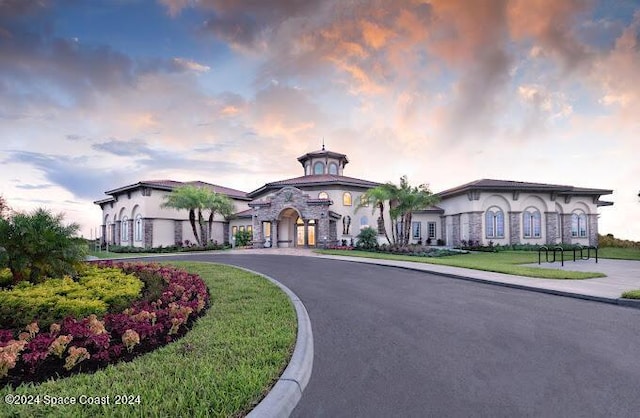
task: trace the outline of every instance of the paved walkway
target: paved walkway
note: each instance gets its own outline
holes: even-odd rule
[[[309,249],[283,248],[277,249],[250,249],[234,250],[224,253],[229,254],[269,254],[305,256],[398,267],[441,274],[487,282],[493,282],[520,288],[533,288],[571,296],[584,296],[595,299],[607,299],[611,301],[619,298],[624,291],[636,289],[640,289],[640,261],[601,259],[596,264],[594,260],[565,261],[564,268],[558,263],[530,264],[535,267],[582,271],[602,272],[608,277],[579,280],[564,280],[533,278],[447,266],[424,263],[391,260],[369,259],[357,257],[325,255],[318,254]]]

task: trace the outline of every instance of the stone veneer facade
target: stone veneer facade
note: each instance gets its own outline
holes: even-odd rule
[[[305,242],[307,242],[309,221],[314,220],[317,226],[315,237],[317,246],[336,245],[337,232],[330,229],[331,223],[336,229],[336,222],[330,222],[329,206],[333,203],[327,199],[311,199],[309,195],[294,187],[288,186],[268,196],[263,201],[254,201],[248,205],[254,209],[253,222],[253,247],[262,248],[265,244],[265,238],[263,234],[263,222],[269,222],[271,226],[271,242],[274,246],[278,244],[278,227],[283,211],[290,209],[295,210],[304,221],[305,235]]]
[[[469,215],[469,241],[480,242],[482,241],[482,224],[483,212],[470,212]]]
[[[559,238],[558,233],[559,226],[558,224],[559,216],[557,212],[545,212],[544,216],[545,222],[546,244],[555,244]]]
[[[509,243],[512,245],[520,243],[520,232],[521,220],[522,212],[509,212]]]
[[[152,248],[153,246],[153,219],[145,218],[143,219],[144,237],[144,247],[147,248]]]

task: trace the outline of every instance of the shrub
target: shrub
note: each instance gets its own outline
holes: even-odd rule
[[[236,246],[240,246],[240,247],[249,245],[252,239],[252,234],[248,231],[244,230],[240,230],[236,232],[235,236],[235,240]]]
[[[377,238],[378,235],[376,230],[370,227],[366,227],[361,230],[357,237],[357,244],[356,246],[360,249],[370,250],[374,249],[378,247],[378,243]]]
[[[22,282],[9,290],[0,291],[0,328],[21,328],[36,320],[41,326],[47,327],[53,322],[61,320],[67,316],[82,317],[92,314],[102,315],[107,312],[119,312],[129,306],[133,300],[139,297],[144,283],[133,275],[124,273],[119,269],[90,266],[85,269],[82,277],[75,281],[68,277],[57,279],[48,279],[38,285],[33,285],[27,282]]]
[[[120,269],[126,274],[132,274],[143,280],[154,275],[165,283],[159,299],[153,301],[139,300],[121,313],[108,313],[101,319],[94,315],[78,319],[69,316],[59,323],[52,324],[47,330],[33,322],[22,329],[0,330],[0,386],[7,384],[15,386],[25,382],[40,382],[55,376],[63,377],[77,372],[92,371],[120,360],[129,360],[138,355],[152,350],[184,335],[198,316],[204,314],[209,303],[208,289],[200,277],[175,268],[149,264],[134,264],[99,262],[97,266]]]
[[[46,209],[36,209],[32,214],[15,213],[6,218],[0,217],[0,267],[8,267],[12,274],[12,281],[16,283],[23,280],[27,280],[33,283],[38,283],[46,277],[61,277],[65,275],[75,275],[86,253],[86,246],[74,236],[79,229],[79,225],[73,223],[67,226],[62,224],[63,215],[54,215]]]

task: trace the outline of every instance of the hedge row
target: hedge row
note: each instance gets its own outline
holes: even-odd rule
[[[185,334],[197,317],[203,315],[209,304],[209,291],[200,277],[175,268],[153,264],[98,262],[100,268],[117,268],[128,274],[133,274],[148,285],[142,298],[121,313],[108,313],[101,319],[93,315],[79,319],[68,317],[59,323],[54,323],[46,330],[41,330],[37,322],[32,323],[23,329],[16,330],[6,329],[0,330],[0,385],[16,386],[24,382],[40,382],[55,376],[66,376],[80,372],[90,372],[121,360],[127,360],[166,344]],[[158,295],[158,299],[150,300],[152,295]]]
[[[82,318],[91,314],[96,314],[100,316],[108,312],[120,312],[129,306],[136,299],[140,297],[144,283],[134,275],[124,273],[121,269],[111,268],[99,268],[95,266],[88,266],[83,269],[80,277],[75,281],[69,277],[57,279],[47,279],[41,283],[34,285],[26,281],[20,282],[11,289],[0,291],[0,328],[22,328],[36,320],[41,328],[47,328],[53,323],[69,316]]]

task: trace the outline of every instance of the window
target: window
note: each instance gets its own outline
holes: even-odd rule
[[[362,216],[360,219],[360,228],[361,230],[368,227],[368,217],[366,216]]]
[[[436,239],[436,223],[434,222],[429,222],[428,225],[428,238]]]
[[[332,162],[332,163],[329,164],[329,174],[336,175],[338,174],[338,168],[337,164]]]
[[[502,211],[498,208],[492,208],[486,212],[485,217],[486,238],[504,238],[504,215]]]
[[[314,174],[319,175],[324,174],[324,167],[325,169],[324,163],[320,162],[316,162],[313,167],[314,167]]]
[[[244,232],[245,228],[244,226],[239,226],[239,230],[240,232]]]
[[[248,231],[246,232],[252,233],[252,225],[247,225],[246,230]]]
[[[232,237],[235,237],[237,233],[238,229],[238,227],[237,226],[233,226],[232,229]]]
[[[263,224],[263,237],[266,239],[270,239],[271,235],[271,223],[266,221],[264,221]]]
[[[129,227],[128,216],[124,216],[121,221],[121,241],[124,242],[128,241],[129,231],[128,233]]]
[[[349,192],[345,192],[343,195],[343,205],[346,206],[351,206],[352,204],[352,197],[350,193]]]
[[[533,208],[524,211],[523,216],[523,230],[525,238],[539,238],[541,235],[541,216],[539,211]]]
[[[581,211],[577,211],[572,214],[571,219],[571,231],[572,237],[587,237],[587,228],[586,223],[587,219],[585,214]]]
[[[412,238],[417,240],[421,238],[421,222],[412,222]]]
[[[360,197],[360,206],[364,207],[368,207],[369,205],[369,201],[366,195],[364,194],[363,193]]]
[[[138,242],[142,241],[143,237],[143,228],[142,215],[138,214],[135,219],[135,241],[139,241]]]
[[[327,193],[323,191],[318,194],[318,198],[321,199],[328,199],[329,197]]]

